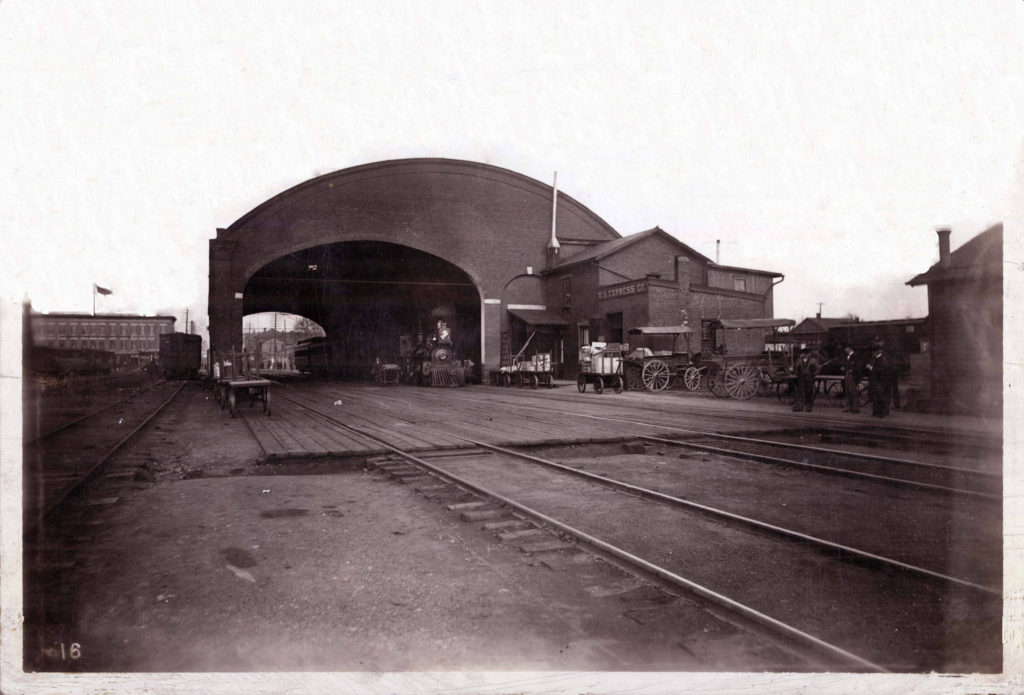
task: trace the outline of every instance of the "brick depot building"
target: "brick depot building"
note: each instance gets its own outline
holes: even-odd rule
[[[444,316],[452,328],[458,356],[492,370],[530,341],[525,354],[551,352],[558,376],[575,377],[579,345],[592,341],[623,342],[632,326],[688,324],[693,330],[691,351],[712,340],[709,325],[713,319],[772,318],[774,287],[783,277],[778,273],[719,265],[658,228],[623,236],[585,206],[549,185],[504,169],[480,163],[442,159],[409,159],[368,164],[321,176],[289,189],[255,208],[210,240],[209,316],[212,351],[241,348],[243,316],[266,311],[288,312],[306,317],[321,325],[333,347],[350,362],[362,364],[396,355],[402,335],[430,330],[436,317]]]

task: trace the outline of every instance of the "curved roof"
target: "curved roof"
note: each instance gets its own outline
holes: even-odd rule
[[[529,194],[538,195],[550,200],[554,190],[552,186],[513,171],[496,166],[472,161],[441,158],[409,158],[394,160],[388,160],[346,168],[310,179],[283,191],[254,208],[226,228],[227,235],[218,233],[218,238],[230,238],[232,233],[258,223],[261,218],[272,216],[289,207],[293,201],[299,201],[328,189],[358,181],[399,174],[446,174],[467,176],[503,183]],[[609,239],[619,239],[621,235],[591,210],[560,190],[558,194],[559,216],[569,214],[585,219],[589,226],[600,228]]]

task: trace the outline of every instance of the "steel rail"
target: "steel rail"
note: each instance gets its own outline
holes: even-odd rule
[[[747,517],[591,473],[524,453],[454,434],[448,434],[452,437],[479,447],[499,452],[583,477],[610,487],[618,487],[645,497],[675,505],[687,507],[774,533],[792,539],[811,543],[859,558],[948,582],[994,595],[1001,595],[1001,590],[849,546]],[[746,452],[738,452],[705,445],[640,435],[635,438],[678,446],[689,447],[730,455],[737,455],[780,464],[877,479],[887,483],[903,480],[804,463]],[[910,481],[905,482],[943,491],[962,492],[955,489]],[[972,493],[962,491],[969,494],[986,495],[986,493]]]
[[[779,526],[663,493],[592,473],[513,450],[473,440],[469,438],[458,437],[474,445],[526,460],[579,476],[618,489],[623,489],[641,496],[674,505],[693,509],[726,519],[748,525],[792,539],[811,543],[877,563],[977,590],[996,596],[1002,595],[1000,590],[859,549]]]
[[[770,415],[756,410],[746,410],[741,413],[734,410],[721,412],[685,407],[672,411],[680,414],[721,419],[755,421],[777,424],[782,420],[798,424],[808,425],[806,418],[786,412],[772,412]],[[898,436],[907,432],[927,436],[940,436],[948,438],[951,432],[949,429],[931,428],[915,426],[905,426],[897,427],[880,423],[866,423],[876,432],[880,429],[891,434],[885,436]],[[976,432],[952,431],[953,435],[958,438],[969,438],[975,440],[979,445],[991,448],[1000,448],[1001,444],[990,435]],[[850,423],[848,419],[838,418],[828,413],[822,421],[828,426],[844,432],[865,434],[865,430],[848,429]],[[579,402],[579,394],[566,398],[545,391],[545,398],[561,400],[565,402]],[[638,408],[646,410],[659,410],[651,406],[640,404]],[[729,402],[729,399],[716,399],[712,402]]]
[[[119,450],[166,407],[183,389],[185,381],[175,389],[174,393],[161,404],[135,428],[116,443],[105,453],[75,482],[70,485],[57,497],[56,501],[47,505],[42,511],[41,516],[44,517],[49,515],[63,504],[70,495],[95,476],[98,470]]]
[[[1003,497],[998,494],[939,485],[836,467],[808,463],[775,457],[764,454],[728,449],[695,443],[643,435],[637,435],[636,439],[642,439],[721,454],[734,457],[748,459],[778,465],[876,481],[888,484],[903,485],[948,494],[954,494],[999,500]]]
[[[674,440],[661,439],[647,435],[631,434],[627,436],[639,439],[648,439],[740,457],[756,460],[771,464],[802,468],[827,473],[882,482],[887,484],[904,485],[947,494],[956,494],[996,500],[1003,498],[998,494],[940,485],[824,465],[807,463],[760,454],[719,448],[711,446]],[[900,459],[891,459],[853,452],[817,448],[723,434],[708,431],[642,422],[621,418],[575,413],[576,417],[621,423],[711,437],[721,437],[771,446],[786,447],[794,446],[831,455],[845,456],[885,463],[890,462],[944,468],[937,465]],[[530,410],[542,410],[561,413],[565,411],[552,408],[529,406]],[[970,474],[981,473],[967,469],[950,468],[951,471]]]
[[[138,393],[123,399],[119,400],[95,410],[67,423],[61,425],[45,433],[40,434],[32,439],[26,441],[26,443],[38,442],[43,440],[114,407],[123,404],[136,397],[155,388],[156,384],[150,384]]]
[[[706,587],[683,577],[549,516],[443,469],[415,455],[402,450],[373,435],[367,434],[317,410],[286,397],[294,404],[311,412],[317,416],[361,436],[371,439],[401,457],[414,463],[459,486],[470,489],[543,522],[639,568],[696,594],[701,597],[733,610],[753,622],[781,633],[786,636],[848,662],[873,671],[888,673],[888,669],[871,661],[823,640]]]
[[[647,423],[621,418],[576,414],[580,416],[660,428],[708,437],[741,441],[793,449],[816,452],[890,464],[904,465],[959,473],[968,476],[988,477],[995,479],[1001,478],[1001,474],[978,470],[899,458],[881,456],[859,452],[847,451],[794,443],[759,439],[705,430]],[[556,412],[564,412],[550,407],[545,410]]]

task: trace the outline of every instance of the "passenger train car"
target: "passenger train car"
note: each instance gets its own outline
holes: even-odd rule
[[[296,370],[303,373],[319,376],[329,376],[330,370],[332,349],[326,337],[314,337],[298,341],[294,351],[294,362]]]

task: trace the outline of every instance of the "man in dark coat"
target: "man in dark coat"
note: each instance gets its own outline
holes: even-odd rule
[[[871,361],[865,366],[869,373],[869,384],[868,389],[869,397],[872,403],[872,417],[886,417],[889,413],[889,404],[891,396],[891,367],[888,359],[885,355],[881,343],[876,343],[873,347]]]
[[[794,367],[796,378],[796,400],[793,410],[797,412],[803,411],[812,412],[815,395],[815,380],[819,367],[817,359],[813,357],[807,348],[803,348]]]
[[[847,345],[844,349],[843,367],[844,383],[845,405],[843,412],[859,413],[859,394],[858,387],[860,380],[860,372],[857,365],[855,353],[851,345]]]

